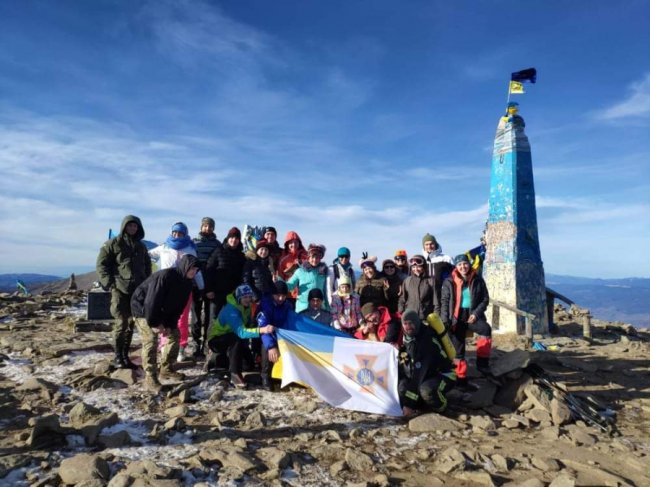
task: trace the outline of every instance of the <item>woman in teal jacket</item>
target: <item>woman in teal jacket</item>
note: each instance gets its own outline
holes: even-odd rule
[[[218,316],[213,322],[208,333],[208,346],[211,353],[206,362],[206,370],[212,362],[216,362],[219,355],[227,354],[229,362],[229,369],[231,376],[231,381],[235,387],[246,388],[246,383],[242,373],[242,352],[245,340],[253,338],[259,338],[261,334],[274,333],[274,327],[270,325],[259,327],[252,323],[252,302],[254,294],[250,286],[244,284],[237,287],[234,293],[227,296],[227,304],[223,307]]]
[[[325,246],[321,245],[310,244],[307,252],[308,258],[295,272],[287,282],[289,290],[298,288],[298,296],[295,310],[298,314],[303,310],[308,308],[308,295],[310,290],[315,289],[320,289],[325,297],[322,306],[324,310],[329,310],[329,304],[326,298],[327,294],[327,288],[328,266],[322,261],[326,250]]]

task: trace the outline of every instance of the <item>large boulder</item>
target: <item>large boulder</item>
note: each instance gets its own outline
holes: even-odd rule
[[[107,462],[99,456],[90,454],[83,453],[62,461],[58,472],[61,479],[65,484],[75,485],[85,482],[91,482],[97,480],[107,482],[110,476],[110,470]]]

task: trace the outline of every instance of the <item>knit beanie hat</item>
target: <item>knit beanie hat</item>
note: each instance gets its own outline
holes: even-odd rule
[[[350,257],[351,253],[348,247],[342,247],[338,249],[337,253],[337,257]]]
[[[406,321],[413,323],[415,327],[415,335],[420,331],[421,321],[418,314],[415,310],[411,309],[407,309],[402,314],[401,318],[402,324]]]
[[[201,226],[205,225],[206,223],[210,228],[214,229],[215,227],[215,221],[213,218],[209,217],[203,217],[201,221]]]
[[[308,300],[317,299],[323,300],[324,296],[322,290],[318,288],[314,288],[309,291],[308,296]]]
[[[434,245],[437,249],[438,247],[438,243],[435,237],[432,235],[428,233],[422,238],[422,244],[424,247],[424,243],[427,242],[433,242]]]
[[[397,257],[402,257],[407,258],[407,254],[406,250],[401,249],[397,249],[399,250],[396,250],[394,256]]]
[[[275,234],[277,237],[277,232],[275,228],[276,227],[268,226],[264,228],[264,234],[268,233],[266,232],[271,232]]]
[[[241,240],[241,234],[240,230],[236,227],[232,227],[228,232],[226,239],[230,238],[231,237],[236,237]]]
[[[338,280],[338,285],[339,289],[342,285],[346,285],[351,286],[351,281],[350,277],[346,274],[342,275],[341,275]]]
[[[237,301],[237,303],[240,303],[241,299],[246,296],[254,296],[253,290],[250,286],[246,284],[241,284],[243,285],[238,286],[235,291],[235,297]]]
[[[172,227],[171,232],[179,232],[184,234],[182,235],[188,235],[188,229],[186,225],[182,222],[176,222]]]
[[[273,294],[277,294],[286,295],[288,294],[288,287],[286,283],[283,281],[279,280],[274,283],[274,289]]]
[[[469,257],[465,254],[458,254],[454,259],[454,265],[456,265],[462,262],[465,262],[471,265],[471,263]]]
[[[262,239],[257,241],[255,249],[258,250],[262,248],[268,248],[269,244],[267,240],[266,239]]]
[[[386,266],[387,265],[395,265],[395,262],[391,259],[385,259],[382,263],[382,268],[383,270]]]
[[[361,307],[361,312],[363,317],[365,317],[374,312],[378,310],[374,303],[370,302],[368,302]]]

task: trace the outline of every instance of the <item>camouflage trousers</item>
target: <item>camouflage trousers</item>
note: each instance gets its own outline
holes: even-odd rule
[[[158,334],[156,329],[150,327],[145,318],[136,318],[135,323],[141,336],[142,346],[142,365],[146,375],[158,378],[157,360],[158,338]],[[167,338],[167,342],[162,351],[161,362],[161,369],[170,370],[172,365],[176,362],[180,347],[180,333],[177,327],[169,331]]]
[[[132,316],[130,304],[131,295],[125,294],[114,288],[111,291],[111,304],[110,311],[115,320],[113,327],[113,335],[114,343],[120,344],[120,349],[126,342],[130,345],[134,329],[134,320]]]

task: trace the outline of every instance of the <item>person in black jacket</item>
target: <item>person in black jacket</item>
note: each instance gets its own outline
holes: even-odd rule
[[[246,259],[243,270],[243,283],[249,285],[255,294],[255,301],[259,302],[264,296],[272,294],[275,288],[274,287],[272,272],[270,268],[270,260],[268,242],[262,239],[257,242],[255,251],[248,250],[245,254]]]
[[[196,345],[196,349],[194,353],[194,358],[204,358],[205,356],[203,349],[206,341],[207,331],[212,317],[216,316],[214,308],[214,292],[201,291],[195,286],[193,293],[195,319],[192,323],[192,336]],[[208,260],[222,245],[214,233],[215,225],[214,219],[210,217],[204,217],[201,221],[200,231],[198,237],[194,238],[194,243],[196,247],[197,256],[202,273],[205,275]]]
[[[219,312],[226,303],[227,296],[232,293],[242,282],[242,277],[245,258],[241,241],[241,231],[236,227],[232,227],[229,231],[222,245],[215,250],[208,260],[206,268],[206,294],[208,297],[213,296],[215,305],[214,316],[218,316]]]
[[[131,310],[142,340],[142,360],[145,373],[145,386],[153,392],[159,393],[161,386],[158,378],[183,379],[182,375],[172,371],[172,364],[176,359],[180,346],[180,334],[177,323],[179,318],[185,307],[192,291],[193,280],[199,269],[198,260],[194,256],[186,254],[181,259],[176,267],[168,268],[157,272],[152,275],[136,288],[131,300]],[[162,352],[160,374],[157,371],[158,332],[168,338],[167,342]]]
[[[422,322],[415,310],[407,309],[402,315],[403,344],[400,350],[398,392],[404,415],[407,416],[415,413],[418,409],[425,408],[438,412],[445,411],[447,404],[446,393],[454,386],[456,379],[452,362],[448,357],[438,339],[437,335],[434,330]]]
[[[489,360],[492,342],[491,337],[491,327],[487,322],[485,314],[489,301],[489,294],[484,280],[472,268],[467,255],[462,254],[455,257],[455,268],[451,275],[443,284],[441,302],[441,318],[446,328],[451,334],[452,342],[456,350],[456,371],[460,385],[467,386],[467,363],[465,359],[465,346],[466,334],[468,330],[477,334],[476,351],[476,364],[479,371],[485,374],[489,374]]]

